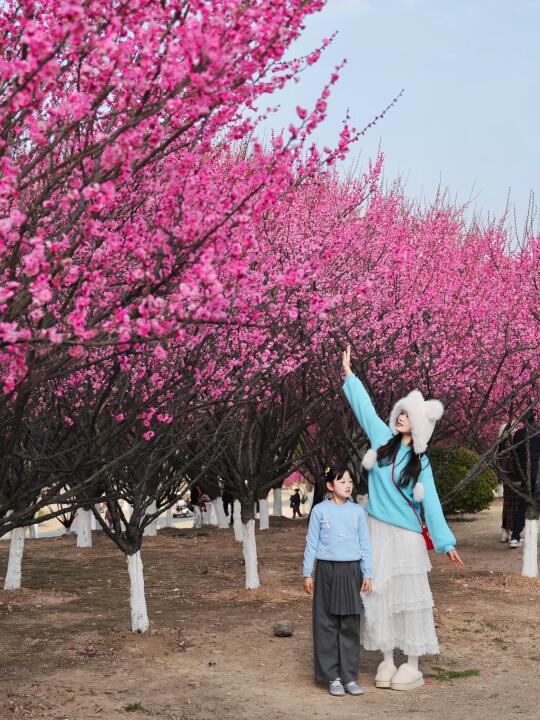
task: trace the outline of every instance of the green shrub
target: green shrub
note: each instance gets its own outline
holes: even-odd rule
[[[433,470],[436,486],[444,508],[445,513],[451,514],[466,513],[476,513],[488,507],[494,496],[494,492],[498,484],[497,474],[489,468],[485,468],[475,480],[449,501],[445,504],[444,499],[467,474],[477,461],[479,456],[473,451],[464,447],[454,448],[440,448],[431,449],[429,455]]]

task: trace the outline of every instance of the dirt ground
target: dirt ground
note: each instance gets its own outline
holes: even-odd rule
[[[0,592],[0,719],[79,720],[118,718],[178,720],[237,719],[266,720],[368,717],[372,720],[410,715],[440,719],[501,717],[539,718],[540,707],[540,581],[520,577],[521,552],[499,543],[500,500],[489,509],[470,521],[452,523],[467,567],[459,574],[444,557],[435,557],[431,581],[437,605],[436,618],[442,655],[422,659],[421,670],[433,676],[424,687],[409,693],[374,689],[373,676],[380,654],[363,652],[360,678],[366,692],[363,697],[330,698],[325,689],[313,683],[309,598],[302,593],[300,572],[306,526],[304,521],[272,520],[272,528],[257,535],[262,587],[256,591],[244,591],[241,552],[230,531],[161,530],[158,537],[145,539],[143,555],[151,630],[143,636],[130,633],[127,562],[100,531],[93,532],[93,549],[77,550],[74,539],[64,537],[27,541],[23,569],[23,591]],[[288,618],[296,628],[293,638],[272,637],[273,622]],[[0,543],[0,578],[5,574],[9,543]],[[442,671],[479,671],[477,676],[449,679]]]

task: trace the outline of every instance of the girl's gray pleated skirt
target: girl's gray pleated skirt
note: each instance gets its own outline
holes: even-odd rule
[[[315,575],[313,609],[313,630],[315,673],[316,681],[329,682],[340,677],[345,684],[357,679],[359,659],[360,629],[360,615],[362,611],[362,604],[360,593],[362,578],[359,561],[344,562],[317,560]]]

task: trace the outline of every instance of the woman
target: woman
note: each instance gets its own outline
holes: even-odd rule
[[[378,668],[375,680],[376,687],[409,690],[424,685],[423,676],[418,667],[419,657],[425,654],[437,654],[439,650],[433,616],[433,600],[427,576],[431,566],[427,550],[429,539],[424,537],[420,514],[422,505],[430,536],[436,551],[447,555],[457,568],[464,566],[455,548],[456,541],[445,520],[435,486],[429,460],[424,454],[436,422],[443,414],[443,405],[434,399],[426,401],[416,389],[397,402],[392,411],[388,425],[379,418],[365,389],[350,367],[350,346],[343,355],[343,365],[345,373],[344,392],[371,445],[363,460],[364,467],[369,470],[368,481],[369,499],[366,507],[372,546],[373,592],[369,595],[363,595],[365,618],[362,629],[362,641],[366,650],[382,650],[384,658]],[[407,656],[407,662],[396,668],[394,661],[394,648],[400,648]]]

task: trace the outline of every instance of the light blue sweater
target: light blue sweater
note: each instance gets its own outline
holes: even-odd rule
[[[421,527],[412,509],[401,495],[392,482],[392,465],[379,466],[376,461],[368,476],[368,487],[369,497],[366,509],[368,514],[384,522],[421,533]],[[449,528],[444,517],[428,458],[423,456],[419,480],[424,484],[424,498],[422,504],[415,502],[413,498],[413,483],[401,488],[414,506],[419,515],[423,504],[425,520],[436,551],[440,553],[445,553],[455,548],[456,540]],[[345,380],[343,389],[357,419],[368,437],[372,448],[376,450],[394,436],[391,429],[377,414],[370,398],[362,382],[352,373]],[[398,483],[401,471],[408,462],[410,447],[402,443],[396,458],[395,478]]]
[[[371,578],[371,548],[366,515],[363,509],[351,500],[339,505],[324,499],[312,509],[306,541],[303,570],[304,577],[310,577],[312,573],[315,559],[334,561],[350,561],[359,560],[364,578]]]

